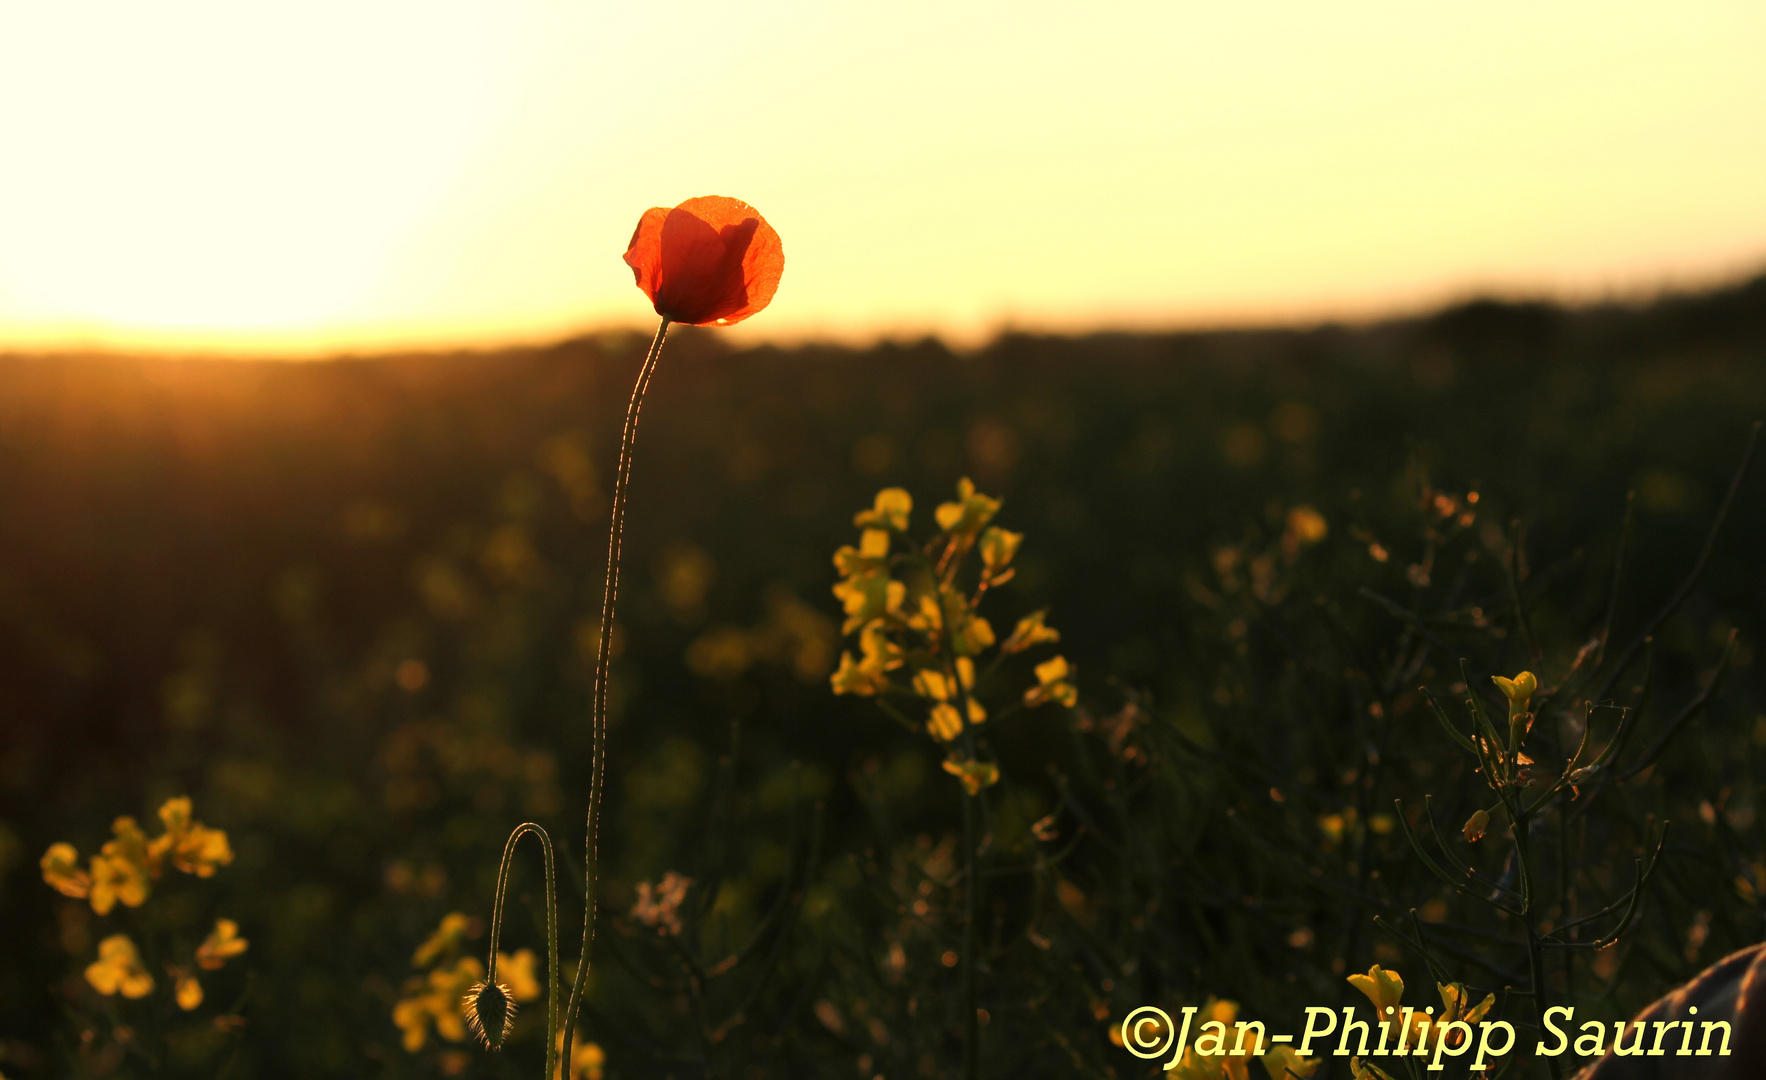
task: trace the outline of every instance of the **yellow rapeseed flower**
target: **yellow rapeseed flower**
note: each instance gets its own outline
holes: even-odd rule
[[[396,1003],[392,1015],[393,1021],[403,1034],[402,1043],[407,1052],[416,1053],[426,1044],[430,1017],[429,1004],[424,996],[403,998]]]
[[[1286,520],[1286,533],[1302,545],[1311,545],[1323,540],[1328,533],[1328,525],[1325,518],[1315,509],[1309,505],[1301,505],[1293,508],[1288,512]]]
[[[541,997],[543,992],[536,970],[538,965],[537,955],[530,949],[524,948],[511,955],[498,951],[497,978],[509,988],[509,996],[516,1002],[531,1002]]]
[[[1436,988],[1441,994],[1441,1015],[1438,1019],[1439,1024],[1447,1024],[1453,1020],[1461,1020],[1474,1027],[1496,1004],[1496,994],[1485,994],[1479,1004],[1471,1004],[1471,990],[1466,989],[1466,983],[1436,983]],[[1456,1046],[1460,1043],[1455,1039],[1449,1046]]]
[[[940,528],[946,532],[959,536],[975,536],[993,518],[1000,506],[1000,501],[978,493],[970,478],[964,477],[958,484],[958,501],[941,504],[935,511],[935,517]]]
[[[150,890],[145,868],[129,860],[100,855],[93,857],[90,864],[93,882],[90,893],[90,900],[93,911],[100,915],[108,914],[119,900],[127,907],[138,907],[145,902]]]
[[[1385,970],[1376,964],[1364,975],[1350,975],[1347,980],[1370,999],[1376,1009],[1376,1020],[1386,1020],[1395,1022],[1401,1018],[1400,1004],[1404,988],[1403,980],[1396,972]],[[1412,1013],[1409,1026],[1411,1034],[1406,1037],[1412,1046],[1417,1045],[1431,1025],[1447,1017],[1432,1017],[1419,1008]],[[1442,989],[1445,1003],[1447,990]],[[1478,1011],[1479,1018],[1484,1011]],[[1488,1011],[1481,1005],[1480,1010]]]
[[[1001,647],[1002,652],[1009,654],[1023,651],[1038,644],[1059,642],[1060,638],[1059,632],[1045,625],[1046,609],[1037,611],[1020,619],[1012,633]]]
[[[914,689],[920,696],[941,702],[950,700],[955,689],[951,680],[946,678],[944,673],[934,668],[928,668],[916,672],[913,678]]]
[[[205,827],[198,822],[194,822],[181,833],[170,847],[171,864],[176,869],[202,878],[212,877],[220,866],[229,865],[234,858],[227,835],[224,831]]]
[[[1522,671],[1512,679],[1494,675],[1492,679],[1509,701],[1509,716],[1511,724],[1522,715],[1530,712],[1530,698],[1537,691],[1538,685],[1536,676],[1529,671]]]
[[[391,1018],[403,1033],[403,1044],[408,1052],[417,1052],[426,1044],[430,1025],[440,1037],[452,1042],[461,1042],[467,1037],[466,1018],[461,1006],[469,991],[483,981],[483,967],[475,957],[462,956],[450,967],[444,962],[459,950],[470,927],[470,921],[463,913],[451,912],[442,919],[437,929],[413,954],[413,965],[420,968],[442,961],[425,976],[415,976],[405,984],[403,997],[395,1005]]]
[[[959,657],[971,657],[978,654],[995,643],[996,639],[992,626],[987,619],[978,616],[968,615],[965,607],[965,617],[958,621],[953,620],[951,636],[952,649]]]
[[[967,793],[972,796],[998,782],[1000,773],[997,764],[988,762],[968,761],[956,761],[947,759],[942,764],[943,769],[960,780]]]
[[[962,716],[954,706],[945,702],[940,702],[933,707],[930,713],[927,726],[928,733],[935,739],[942,742],[949,742],[957,738],[963,730]]]
[[[65,843],[53,844],[40,861],[45,882],[69,897],[87,898],[96,914],[107,915],[119,902],[128,907],[140,907],[150,895],[153,881],[159,877],[168,861],[175,869],[201,877],[211,877],[219,866],[229,864],[234,858],[225,832],[203,826],[191,817],[191,801],[184,796],[167,800],[158,811],[166,831],[150,841],[132,816],[120,816],[113,822],[113,836],[89,862],[89,870],[79,870],[77,850]]]
[[[1254,1029],[1247,1032],[1243,1053],[1234,1053],[1238,1046],[1238,1029],[1234,1027],[1239,1009],[1237,1002],[1208,998],[1195,1017],[1198,1034],[1192,1038],[1218,1043],[1218,1054],[1213,1046],[1207,1047],[1210,1052],[1205,1054],[1199,1051],[1195,1041],[1186,1049],[1178,1064],[1165,1075],[1172,1080],[1249,1080],[1249,1064],[1258,1039]],[[1219,1028],[1207,1029],[1208,1024],[1220,1024]],[[1265,1054],[1265,1069],[1269,1063]]]
[[[990,527],[981,536],[978,547],[988,577],[997,577],[999,572],[1007,567],[1014,557],[1023,539],[1023,534],[1009,531],[996,527]]]
[[[77,899],[87,898],[92,884],[90,875],[78,867],[78,852],[72,845],[62,842],[51,845],[40,861],[40,865],[45,882],[64,895]]]
[[[832,589],[833,594],[842,601],[844,610],[848,617],[843,624],[842,633],[849,634],[886,615],[899,614],[905,595],[905,586],[881,573],[855,575],[838,583]]]
[[[1469,843],[1477,842],[1485,835],[1491,818],[1486,810],[1478,809],[1470,816],[1463,827],[1463,833],[1465,840]]]
[[[882,573],[887,569],[890,534],[883,529],[867,529],[862,532],[859,547],[843,546],[838,549],[833,559],[837,571],[844,577]]]
[[[917,610],[904,618],[909,628],[929,636],[941,633],[944,625],[944,614],[939,602],[930,594],[921,594],[918,599]]]
[[[475,957],[461,957],[452,968],[438,968],[430,973],[428,979],[430,991],[427,997],[427,1003],[438,1035],[451,1042],[463,1042],[467,1036],[464,1016],[459,1006],[468,990],[483,977],[483,967]]]
[[[854,659],[850,651],[843,650],[837,670],[829,677],[834,694],[850,694],[870,696],[880,693],[888,687],[888,681],[881,671],[872,670]]]
[[[830,678],[834,692],[873,695],[886,690],[889,684],[886,672],[902,666],[901,649],[889,640],[881,622],[873,622],[861,631],[859,641],[862,659],[854,661],[849,652],[843,651],[839,668]]]
[[[1347,981],[1366,996],[1374,1006],[1377,1019],[1396,1018],[1404,987],[1403,979],[1395,972],[1387,970],[1376,964],[1365,975],[1357,974],[1348,976]]]
[[[1052,700],[1068,707],[1076,706],[1078,700],[1077,689],[1070,680],[1072,669],[1064,657],[1058,656],[1036,666],[1034,670],[1039,683],[1025,692],[1024,699],[1026,705],[1032,707],[1044,704]]]
[[[109,996],[120,993],[124,998],[137,999],[147,996],[154,988],[154,981],[143,965],[135,945],[126,934],[115,934],[100,943],[98,960],[86,968],[85,976],[89,984],[102,995]]]
[[[114,839],[106,842],[90,863],[92,883],[89,902],[97,914],[106,915],[118,901],[129,907],[140,907],[151,891],[150,878],[154,868],[150,863],[147,838],[131,816],[117,817],[113,825]]]
[[[435,932],[414,952],[412,962],[414,967],[423,968],[458,951],[471,922],[463,913],[453,912],[444,916]]]
[[[238,924],[230,919],[221,918],[217,920],[214,928],[196,950],[195,957],[197,964],[205,970],[219,970],[229,958],[239,955],[246,951],[249,945],[247,940],[238,936]]]
[[[912,497],[906,490],[897,487],[882,489],[875,497],[873,509],[859,512],[854,519],[854,526],[860,528],[885,528],[904,532],[908,526],[908,520],[912,507]]]
[[[579,1029],[573,1040],[568,1080],[602,1080],[606,1057],[605,1053],[597,1043],[586,1041]],[[560,1061],[558,1069],[553,1075],[553,1080],[563,1080],[564,1063]],[[556,1036],[557,1050],[562,1051],[564,1033],[561,1029]]]
[[[1322,1063],[1322,1059],[1310,1059],[1302,1057],[1297,1050],[1289,1046],[1275,1046],[1259,1059],[1272,1080],[1292,1080],[1292,1075],[1306,1080],[1316,1072]]]
[[[204,999],[204,991],[198,979],[188,972],[180,970],[175,973],[175,984],[174,991],[177,1004],[185,1011],[193,1011],[201,1005]]]

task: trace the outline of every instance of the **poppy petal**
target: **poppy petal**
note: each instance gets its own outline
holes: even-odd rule
[[[633,269],[636,284],[654,303],[657,296],[661,265],[660,245],[663,222],[670,211],[666,208],[652,207],[643,214],[629,244],[623,260]]]

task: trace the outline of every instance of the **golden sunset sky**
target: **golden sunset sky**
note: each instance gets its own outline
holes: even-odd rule
[[[541,341],[610,325],[647,327],[653,318],[620,258],[641,211],[701,194],[731,194],[758,206],[783,237],[788,267],[773,307],[729,334],[740,340],[862,339],[933,331],[972,341],[1006,327],[1065,331],[1365,317],[1486,293],[1586,299],[1713,283],[1766,269],[1766,4],[1753,0],[1498,0],[1456,5],[1399,0],[1114,3],[586,2],[582,0],[305,0],[295,3],[0,0],[0,349],[86,347],[276,354]]]

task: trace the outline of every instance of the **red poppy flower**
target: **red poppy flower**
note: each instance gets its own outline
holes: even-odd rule
[[[781,278],[784,261],[779,237],[754,208],[739,200],[720,196],[692,198],[671,209],[656,207],[644,212],[623,259],[633,268],[637,285],[651,298],[656,312],[671,321],[696,325],[730,325],[755,314],[770,302]]]

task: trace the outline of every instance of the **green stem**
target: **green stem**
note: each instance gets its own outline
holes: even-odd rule
[[[964,1080],[978,1080],[980,1073],[980,1051],[976,930],[982,874],[976,818],[985,787],[971,794],[965,785],[963,794],[965,865],[965,913],[961,953],[965,1043],[964,1050]],[[979,763],[978,740],[969,714],[973,703],[970,692],[963,689],[954,660],[944,666],[949,686],[958,691],[952,695],[959,709],[962,723],[961,736],[968,762]],[[947,625],[942,636],[947,656],[954,657],[955,649]]]
[[[1522,885],[1522,921],[1526,936],[1531,989],[1540,1032],[1545,1030],[1544,1014],[1547,1008],[1544,965],[1540,940],[1536,930],[1534,912],[1534,884],[1528,856],[1528,817],[1524,814],[1513,820],[1517,859]],[[1561,1070],[1556,1057],[1547,1057],[1546,1061],[1553,1080],[1560,1080]]]
[[[624,421],[611,510],[608,554],[592,701],[593,745],[591,783],[585,835],[585,907],[582,951],[567,1006],[560,1020],[564,1034],[560,1062],[567,1071],[571,1058],[575,1018],[580,1007],[590,963],[596,910],[599,810],[604,790],[606,745],[608,678],[613,621],[617,598],[623,530],[634,445],[642,401],[657,364],[670,320],[662,318],[635,383]]]
[[[977,865],[976,806],[979,794],[972,795],[964,791],[964,828],[966,871],[966,907],[962,944],[964,1029],[965,1033],[964,1062],[964,1080],[979,1080],[979,1027],[977,1003],[977,980],[975,950],[975,936],[980,878]]]

